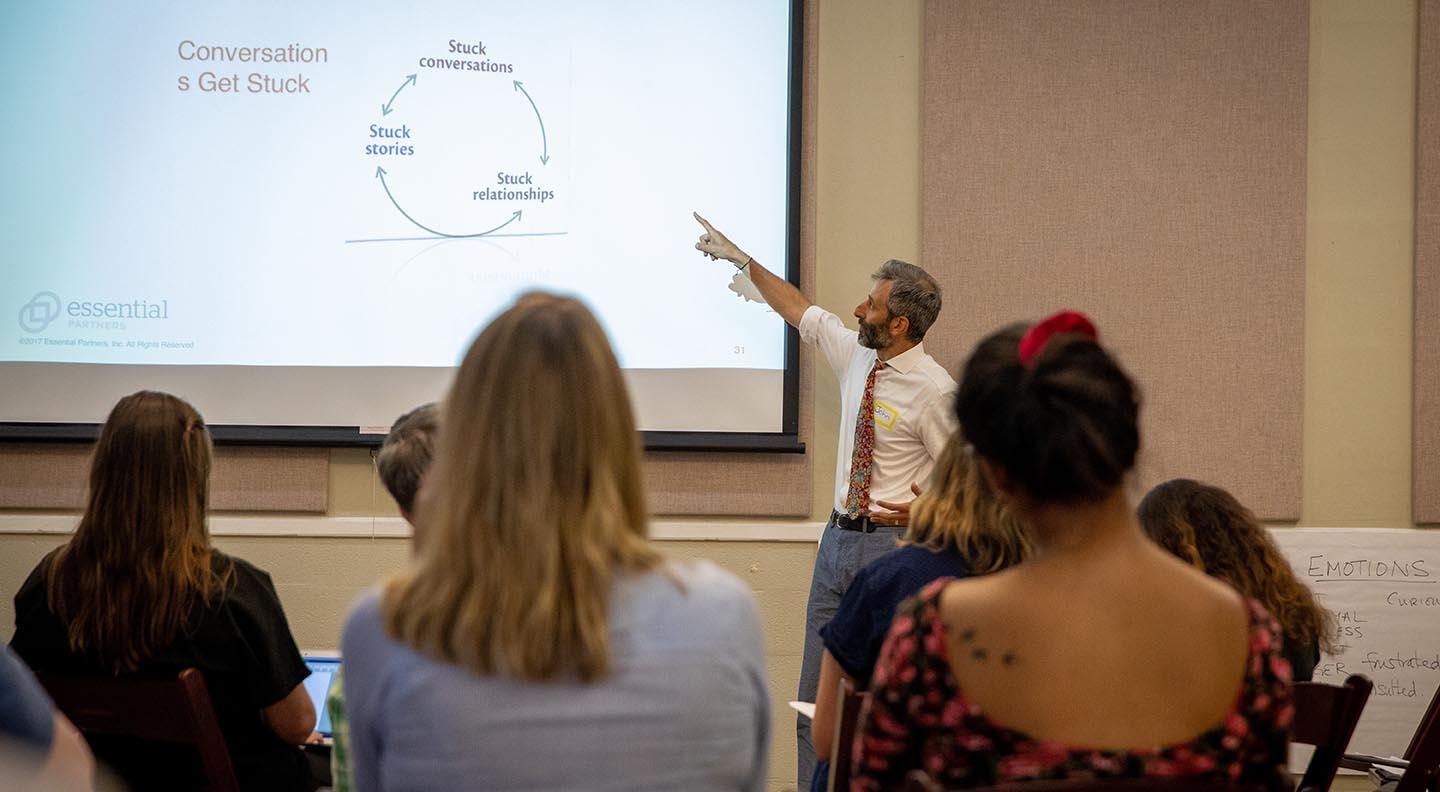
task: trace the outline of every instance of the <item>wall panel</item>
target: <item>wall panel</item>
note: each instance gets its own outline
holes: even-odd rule
[[[1086,311],[1143,389],[1144,413],[1141,485],[1184,475],[1227,486],[1265,519],[1297,519],[1300,513],[1306,206],[1306,103],[1309,19],[1307,2],[1252,3],[1239,0],[1187,3],[1093,0],[1062,3],[931,0],[926,6],[922,210],[923,262],[946,287],[946,319],[926,341],[931,353],[952,369],[979,337],[1007,322],[1070,307]]]
[[[1414,521],[1418,523],[1440,523],[1440,1],[1419,0],[1415,166],[1416,171],[1415,262],[1415,288],[1413,481]]]

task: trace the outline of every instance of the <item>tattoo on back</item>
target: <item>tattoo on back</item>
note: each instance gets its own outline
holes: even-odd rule
[[[963,628],[958,635],[963,644],[971,645],[968,651],[971,659],[980,662],[987,662],[990,658],[990,650],[983,646],[976,644],[977,632],[976,628]],[[999,658],[1002,665],[1007,668],[1012,668],[1018,664],[1019,660],[1017,655],[1012,649],[1001,653]]]

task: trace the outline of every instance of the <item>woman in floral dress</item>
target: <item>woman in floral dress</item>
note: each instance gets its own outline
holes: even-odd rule
[[[918,768],[947,789],[1040,779],[1180,776],[1250,784],[1282,784],[1291,717],[1290,668],[1280,651],[1277,627],[1262,607],[1148,542],[1138,525],[1124,485],[1139,448],[1138,392],[1127,374],[1100,344],[1094,326],[1080,314],[1062,313],[1032,327],[1013,325],[982,340],[965,365],[956,404],[963,432],[987,477],[1030,528],[1035,555],[1018,567],[986,577],[936,581],[901,608],[881,652],[856,745],[852,790],[892,789]]]

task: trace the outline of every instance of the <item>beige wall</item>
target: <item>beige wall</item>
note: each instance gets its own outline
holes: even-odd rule
[[[855,325],[851,312],[870,290],[869,276],[885,260],[896,257],[920,264],[920,111],[922,3],[917,0],[877,4],[850,0],[821,0],[819,74],[816,289],[813,300]],[[833,505],[839,398],[836,380],[821,359],[815,385],[814,464],[815,519],[826,519]],[[945,311],[964,304],[961,296],[948,293]]]
[[[1308,151],[1306,337],[1302,526],[1411,526],[1411,404],[1414,206],[1414,157],[1416,6],[1414,0],[1312,0]]]
[[[1303,525],[1410,526],[1410,326],[1412,287],[1415,6],[1413,0],[1312,0],[1311,50]],[[817,302],[845,317],[868,288],[868,275],[883,259],[919,257],[921,3],[917,0],[876,4],[865,0],[823,0],[820,15],[817,239]],[[358,590],[401,565],[408,549],[401,539],[256,538],[218,539],[221,548],[250,559],[273,574],[300,644],[318,648],[335,646],[344,611]],[[706,557],[725,566],[755,588],[764,619],[775,712],[770,788],[783,789],[794,776],[793,720],[784,706],[796,688],[805,599],[815,548],[807,542],[664,542],[673,555]],[[367,452],[337,449],[332,454],[330,516],[394,515],[394,508],[374,478]],[[833,377],[821,370],[815,391],[815,520],[828,514],[832,495],[838,395]],[[63,537],[6,535],[0,514],[0,636],[8,636],[14,623],[9,599],[34,563]],[[946,311],[959,311],[982,296],[950,292]]]

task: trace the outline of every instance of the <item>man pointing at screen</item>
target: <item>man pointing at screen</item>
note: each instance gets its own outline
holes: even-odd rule
[[[897,536],[906,524],[914,485],[925,478],[956,427],[951,403],[957,384],[924,350],[921,341],[941,310],[941,291],[935,280],[921,268],[899,260],[886,261],[872,277],[873,287],[852,313],[859,322],[859,332],[847,329],[839,317],[811,303],[795,286],[771,273],[696,214],[704,230],[695,247],[713,259],[726,259],[752,282],[769,306],[798,331],[803,341],[818,345],[839,381],[842,401],[833,510],[821,540],[807,605],[805,646],[798,695],[800,701],[815,701],[823,646],[817,631],[832,618],[842,595],[862,566],[895,548]],[[815,760],[809,721],[802,717],[797,724],[799,789],[809,788]]]

